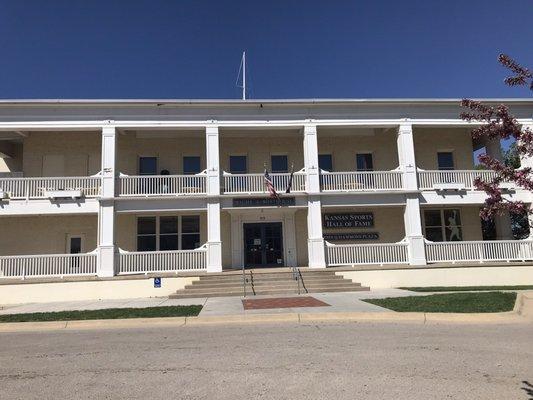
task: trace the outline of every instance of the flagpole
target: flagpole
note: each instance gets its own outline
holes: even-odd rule
[[[247,52],[243,51],[242,59],[243,71],[243,77],[242,96],[242,100],[246,100],[246,53]]]

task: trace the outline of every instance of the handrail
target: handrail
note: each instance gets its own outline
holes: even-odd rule
[[[297,281],[298,291],[298,295],[302,294],[301,293],[300,286],[300,282],[301,278],[299,270],[296,266],[293,266],[291,267],[292,271],[293,279]]]
[[[243,263],[242,270],[242,277],[243,293],[243,297],[246,297],[246,282],[245,271],[245,267]]]

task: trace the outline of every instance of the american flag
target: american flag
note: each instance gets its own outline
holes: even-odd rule
[[[279,198],[279,196],[275,189],[271,178],[266,168],[265,167],[264,178],[264,182],[270,195],[270,197],[277,198]]]

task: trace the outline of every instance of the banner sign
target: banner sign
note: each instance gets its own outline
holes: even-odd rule
[[[271,207],[294,206],[295,204],[295,197],[282,197],[278,199],[269,197],[262,198],[233,198],[233,207]]]
[[[356,213],[328,214],[324,214],[323,219],[323,228],[339,228],[341,229],[346,228],[359,228],[374,227],[374,216],[372,212],[368,212],[366,213]]]
[[[359,233],[327,233],[323,234],[324,240],[331,241],[342,241],[363,240],[375,240],[379,239],[379,232],[361,232]]]

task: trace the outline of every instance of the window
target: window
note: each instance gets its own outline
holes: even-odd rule
[[[357,171],[373,171],[373,158],[371,153],[359,153],[361,154],[356,154],[356,165]]]
[[[319,154],[318,158],[319,166],[320,169],[323,170],[330,172],[332,171],[332,155],[330,154]]]
[[[199,216],[182,216],[181,242],[181,247],[183,250],[199,248],[200,244],[200,220]]]
[[[424,223],[425,235],[428,240],[436,242],[449,241],[462,241],[462,228],[460,210],[456,209],[446,209],[442,210],[424,210]]]
[[[157,157],[139,157],[139,175],[157,175]]]
[[[288,157],[285,155],[272,155],[271,158],[271,166],[272,172],[277,173],[284,173],[288,172]]]
[[[453,152],[439,152],[437,153],[438,169],[441,170],[454,170]]]
[[[137,221],[137,251],[154,251],[157,249],[156,240],[156,217],[140,217]]]
[[[201,168],[200,164],[201,164],[199,156],[184,156],[183,159],[183,173],[187,175],[197,174],[201,172]]]
[[[170,216],[172,217],[160,217],[159,236],[159,249],[163,251],[168,250],[179,250],[178,225],[178,217]]]
[[[237,156],[233,155],[235,156],[230,156],[230,173],[232,173],[236,174],[243,173],[241,174],[247,173],[247,157],[245,156]]]
[[[137,221],[137,251],[163,251],[183,249],[194,249],[200,247],[200,217],[196,215],[194,216],[179,216],[139,217]]]

